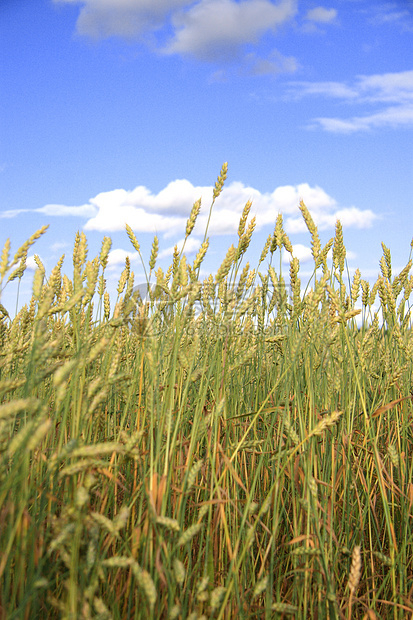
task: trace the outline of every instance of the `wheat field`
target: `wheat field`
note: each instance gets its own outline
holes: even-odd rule
[[[157,268],[159,244],[155,236],[148,264],[141,256],[148,283],[155,283],[148,300],[140,300],[128,258],[119,281],[116,300],[109,297],[104,276],[112,241],[105,236],[99,256],[89,260],[85,233],[75,236],[72,278],[63,273],[63,257],[49,275],[37,254],[31,301],[12,318],[0,304],[0,618],[121,619],[245,619],[249,618],[392,619],[413,618],[413,410],[411,294],[413,290],[412,259],[398,275],[392,274],[391,253],[384,243],[378,280],[371,286],[358,271],[349,279],[341,223],[337,222],[334,237],[323,248],[308,207],[299,205],[311,238],[314,272],[310,281],[301,284],[300,267],[279,215],[256,266],[244,261],[256,225],[247,202],[239,223],[237,244],[230,246],[216,274],[200,280],[200,271],[209,246],[208,230],[192,264],[177,247],[168,271]],[[0,258],[0,292],[8,282],[24,277],[27,253],[46,228],[37,231],[11,258],[11,242],[7,240]],[[195,202],[186,226],[185,240],[191,235],[202,204]],[[215,184],[213,202],[218,199],[226,178],[225,164]],[[291,254],[288,278],[281,272],[281,250]],[[126,232],[135,250],[141,255],[139,242],[129,225]]]

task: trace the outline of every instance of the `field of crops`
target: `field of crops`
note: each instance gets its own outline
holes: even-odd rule
[[[397,619],[413,617],[413,340],[409,301],[413,290],[412,261],[396,276],[392,272],[390,251],[384,244],[378,281],[372,287],[357,270],[349,280],[341,224],[337,222],[335,236],[324,248],[306,205],[299,205],[311,237],[314,271],[312,279],[301,284],[299,260],[291,255],[289,278],[282,278],[280,252],[293,252],[280,215],[256,265],[248,265],[245,255],[255,227],[248,202],[239,224],[237,245],[231,246],[215,276],[201,280],[199,274],[208,246],[208,232],[192,264],[177,248],[167,272],[157,268],[158,241],[155,236],[146,270],[148,281],[155,283],[148,302],[139,298],[128,259],[120,279],[117,300],[109,298],[104,277],[112,241],[104,237],[100,255],[89,260],[85,234],[75,237],[72,278],[63,274],[63,260],[47,275],[38,256],[31,301],[12,320],[0,305],[0,618],[128,619],[336,618]],[[24,276],[27,254],[42,228],[11,257],[7,241],[0,258],[0,285]],[[184,235],[190,237],[201,205],[195,202]],[[215,186],[214,201],[220,195],[227,171],[224,166]],[[126,229],[132,245],[140,253],[139,243],[130,227]]]

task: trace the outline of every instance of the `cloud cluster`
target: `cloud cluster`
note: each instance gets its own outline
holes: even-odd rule
[[[277,4],[269,0],[191,0],[54,0],[55,3],[71,3],[82,5],[76,26],[79,34],[96,38],[106,38],[112,36],[125,37],[140,37],[143,32],[156,29],[162,26],[170,19],[173,27],[174,37],[172,44],[180,51],[195,53],[200,43],[198,37],[203,39],[201,45],[210,47],[228,37],[237,43],[254,39],[259,33],[274,27],[292,18],[297,12],[297,0],[278,0]]]
[[[296,100],[311,96],[335,99],[354,105],[377,108],[368,113],[353,115],[348,118],[326,117],[314,118],[309,128],[321,128],[329,132],[342,133],[349,133],[368,130],[377,127],[404,127],[413,126],[413,71],[404,71],[402,72],[357,76],[352,84],[341,82],[291,82],[289,88],[289,96]]]
[[[320,32],[320,28],[338,23],[338,9],[319,5],[299,13],[300,0],[54,0],[55,3],[80,4],[80,11],[76,26],[78,34],[97,39],[102,39],[115,36],[149,42],[158,54],[190,57],[196,60],[219,63],[222,68],[211,78],[215,80],[226,78],[222,66],[231,61],[237,61],[248,75],[267,75],[290,74],[297,72],[301,65],[295,57],[284,55],[275,48],[263,51],[258,47],[263,38],[284,26],[301,24],[304,32]],[[396,73],[356,77],[352,83],[332,81],[320,82],[297,81],[289,84],[288,96],[296,100],[306,97],[321,97],[364,107],[346,118],[333,116],[318,116],[308,124],[308,128],[319,129],[333,133],[354,133],[382,127],[398,128],[413,126],[413,70]],[[396,11],[395,4],[387,3],[370,20],[377,28],[384,23],[406,21],[406,9]]]
[[[273,49],[263,57],[259,55],[255,58],[247,47],[255,46],[266,33],[273,32],[284,24],[291,22],[298,12],[298,0],[204,0],[53,0],[56,4],[72,3],[81,5],[76,27],[78,34],[97,40],[112,37],[137,40],[149,43],[157,53],[165,55],[179,55],[203,61],[225,63],[236,60],[245,61],[249,72],[255,74],[273,74],[294,72],[298,67],[295,58],[286,58],[277,50]],[[315,12],[314,19],[320,19]]]
[[[207,224],[213,191],[213,186],[193,186],[187,179],[173,181],[158,193],[152,193],[147,187],[139,186],[130,191],[119,189],[101,193],[90,199],[89,204],[80,206],[47,205],[36,211],[59,217],[72,215],[86,219],[83,229],[109,233],[124,230],[127,222],[136,233],[148,233],[161,235],[166,239],[182,235],[193,204],[197,199],[202,198],[202,206],[192,236],[202,238]],[[255,214],[257,230],[274,225],[278,212],[283,214],[287,233],[299,233],[307,230],[299,209],[299,203],[302,198],[310,210],[316,224],[320,230],[333,229],[337,218],[347,227],[364,228],[371,227],[377,216],[370,210],[361,210],[354,206],[340,207],[334,198],[321,188],[304,183],[295,186],[291,185],[279,186],[274,191],[265,193],[239,182],[232,182],[224,188],[212,211],[208,234],[212,236],[237,233],[239,219],[246,201],[252,200],[251,218]],[[197,242],[192,248],[191,243],[185,248],[188,252],[198,250]]]
[[[299,13],[299,0],[53,0],[57,4],[69,3],[81,5],[76,27],[78,34],[95,40],[116,37],[149,43],[156,52],[165,55],[179,55],[203,61],[225,63],[236,60],[245,63],[248,73],[255,75],[263,75],[295,72],[300,65],[294,57],[284,57],[276,48],[262,55],[247,48],[256,47],[265,34],[273,33],[286,24],[293,24]],[[337,9],[317,6],[302,14],[305,32],[318,32],[320,26],[336,23]]]

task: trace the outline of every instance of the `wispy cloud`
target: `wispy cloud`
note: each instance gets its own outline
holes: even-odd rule
[[[320,117],[313,119],[309,125],[310,128],[321,128],[329,132],[348,133],[367,130],[380,127],[402,127],[413,126],[413,71],[404,71],[404,72],[357,76],[352,84],[341,82],[291,82],[288,89],[288,96],[296,100],[309,96],[335,99],[354,105],[363,106],[363,112],[346,118],[330,117]],[[373,104],[376,110],[370,111]]]
[[[309,10],[306,15],[306,19],[318,23],[330,23],[335,21],[337,17],[337,10],[333,8],[330,9],[320,6]]]
[[[408,0],[404,2],[388,2],[376,3],[364,11],[370,13],[369,22],[376,26],[383,26],[396,24],[400,26],[401,31],[413,31],[413,7]]]
[[[10,209],[0,212],[0,218],[9,219],[10,219],[14,218],[23,213],[26,213],[30,211],[29,209]]]
[[[295,82],[290,82],[287,88],[287,97],[296,100],[302,99],[307,96],[314,96],[327,97],[335,99],[356,100],[359,95],[358,89],[341,82],[333,81],[320,82],[294,81]]]
[[[319,117],[314,119],[312,126],[314,128],[320,127],[328,132],[339,133],[351,133],[370,130],[373,128],[388,127],[394,128],[407,127],[413,127],[413,104],[389,107],[380,112],[364,116],[354,116],[348,119]]]
[[[257,53],[253,52],[247,54],[245,59],[248,72],[253,75],[276,75],[282,73],[295,73],[299,67],[297,60],[293,56],[288,57],[284,56],[277,50],[273,50],[267,57],[260,57]]]
[[[79,206],[67,206],[59,204],[48,204],[43,207],[36,209],[36,211],[45,215],[60,216],[68,216],[88,218],[93,217],[97,212],[97,208],[92,204],[87,204]]]
[[[333,8],[327,8],[322,6],[318,6],[307,11],[304,17],[301,29],[303,32],[313,34],[313,33],[320,34],[326,34],[326,26],[334,25],[338,24],[338,11]]]
[[[376,74],[368,76],[364,75],[357,76],[352,84],[334,81],[320,82],[296,81],[289,84],[288,94],[296,99],[311,95],[327,97],[352,101],[358,103],[400,103],[413,102],[413,70],[401,72],[393,73]]]

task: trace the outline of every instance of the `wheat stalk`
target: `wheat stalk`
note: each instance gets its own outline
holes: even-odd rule
[[[346,256],[346,250],[344,245],[343,236],[343,232],[341,222],[337,219],[335,234],[333,250],[333,263],[334,267],[339,269],[340,273],[342,273],[344,269],[345,260]]]
[[[280,212],[277,217],[271,244],[270,249],[271,255],[275,252],[277,248],[281,248],[283,244],[285,234],[283,228],[283,218]]]
[[[159,249],[159,243],[158,238],[155,234],[154,239],[152,245],[151,253],[149,263],[150,271],[152,271],[155,267]]]
[[[180,586],[184,583],[186,575],[186,570],[184,565],[182,561],[181,562],[178,558],[174,558],[173,561],[173,566],[174,574],[176,581]]]
[[[299,207],[307,227],[311,235],[312,239],[312,254],[315,262],[316,262],[320,252],[321,244],[316,226],[308,209],[302,199],[299,206]]]
[[[224,260],[219,268],[215,277],[217,283],[223,282],[227,275],[236,256],[236,249],[232,244],[227,252],[226,256]]]
[[[189,217],[186,225],[185,238],[186,239],[188,238],[193,230],[194,227],[201,208],[201,199],[198,199],[194,204],[191,210],[190,217]]]
[[[240,239],[243,235],[245,231],[246,222],[252,205],[252,203],[249,199],[245,205],[239,222],[238,231],[238,235]]]
[[[213,199],[215,202],[215,200],[220,194],[222,190],[227,176],[228,170],[228,165],[225,161],[221,169],[220,175],[219,175],[214,187],[213,194]]]
[[[361,546],[356,545],[353,550],[352,557],[352,561],[351,565],[349,578],[348,583],[350,594],[349,600],[348,617],[349,620],[351,619],[352,603],[353,597],[360,580],[361,574],[362,565],[361,554]]]

